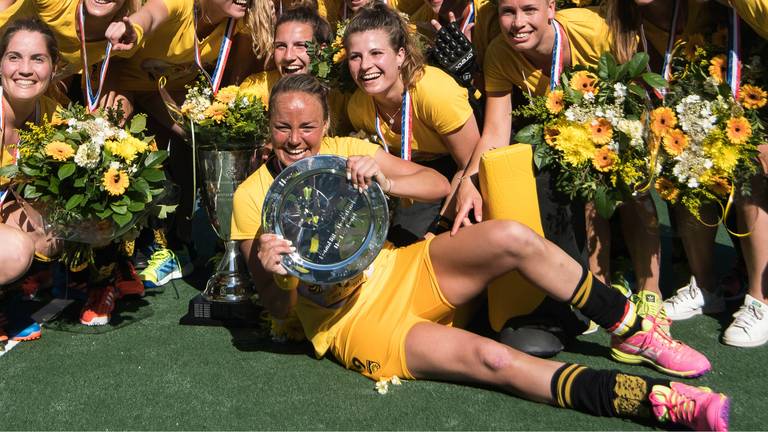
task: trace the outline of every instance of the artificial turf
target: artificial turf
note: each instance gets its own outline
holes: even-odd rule
[[[488,389],[436,382],[407,382],[382,396],[375,392],[373,382],[327,359],[315,360],[308,346],[272,343],[261,330],[182,326],[178,322],[198,288],[184,281],[178,281],[159,292],[150,292],[143,299],[124,302],[113,321],[118,324],[98,330],[53,323],[38,341],[22,343],[0,358],[0,429],[7,430],[113,430],[181,430],[306,429],[363,430],[638,430],[653,427],[618,419],[598,418],[523,400]],[[727,313],[717,317],[702,316],[673,324],[674,335],[709,356],[714,371],[689,383],[708,386],[732,396],[731,423],[732,430],[758,430],[766,428],[765,391],[768,384],[764,370],[768,360],[767,348],[742,349],[725,346],[718,340],[738,302]],[[608,335],[600,333],[582,337],[569,351],[556,356],[558,360],[660,377],[664,376],[647,367],[617,364],[608,358]],[[727,238],[720,234],[718,252],[720,270],[728,266],[733,254]],[[199,287],[200,274],[194,283]]]

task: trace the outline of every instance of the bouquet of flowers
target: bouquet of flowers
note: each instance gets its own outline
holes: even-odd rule
[[[757,171],[757,146],[766,140],[760,110],[766,106],[766,92],[758,86],[746,83],[762,75],[759,57],[744,65],[743,84],[738,96],[734,98],[730,85],[726,82],[727,60],[725,54],[719,53],[716,45],[705,45],[702,38],[696,38],[683,45],[685,55],[676,57],[672,64],[671,85],[662,105],[652,111],[650,121],[650,142],[661,147],[661,170],[654,186],[662,198],[672,203],[680,203],[701,220],[700,208],[703,203],[719,203],[724,212],[732,198],[737,185],[743,194],[750,194],[748,178]]]
[[[18,164],[4,167],[1,175],[11,178],[15,190],[43,215],[45,230],[66,241],[62,260],[74,268],[93,260],[91,247],[105,245],[123,235],[136,225],[151,210],[164,191],[165,174],[160,167],[168,152],[158,150],[152,138],[144,135],[146,118],[143,114],[136,115],[126,129],[116,126],[122,114],[115,111],[100,112],[89,114],[82,106],[72,105],[66,109],[62,109],[40,125],[30,125],[29,130],[21,131]]]
[[[609,218],[627,193],[632,193],[645,189],[653,175],[654,153],[645,145],[646,131],[644,117],[648,95],[642,83],[654,88],[663,88],[667,83],[659,75],[647,72],[648,55],[639,52],[625,64],[618,64],[610,53],[604,53],[596,68],[577,67],[563,73],[559,85],[546,96],[534,97],[529,105],[516,110],[514,114],[534,121],[515,135],[515,141],[535,145],[534,160],[538,168],[553,167],[557,174],[557,188],[572,197],[594,202],[601,217]]]
[[[200,148],[221,150],[244,149],[255,148],[261,145],[268,135],[268,120],[265,108],[261,100],[248,89],[241,89],[237,86],[231,86],[223,87],[214,95],[207,81],[201,79],[189,87],[185,100],[181,107],[180,111],[184,118],[183,127],[201,143]]]
[[[308,54],[311,61],[309,67],[310,73],[321,81],[329,88],[336,88],[346,93],[353,92],[356,87],[349,72],[346,55],[346,51],[343,45],[343,36],[349,20],[344,20],[337,23],[336,29],[333,35],[333,42],[329,45],[312,42],[308,42],[307,47]]]

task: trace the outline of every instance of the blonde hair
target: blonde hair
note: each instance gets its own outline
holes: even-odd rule
[[[603,6],[603,14],[608,24],[612,39],[611,44],[612,48],[611,51],[619,63],[624,63],[630,60],[637,51],[639,37],[642,19],[638,6],[633,1],[617,0],[606,0]]]
[[[344,36],[344,46],[348,49],[349,36],[355,33],[373,30],[382,30],[388,35],[391,48],[396,52],[402,48],[405,52],[404,61],[400,69],[401,78],[406,89],[413,86],[422,78],[424,71],[424,56],[416,43],[415,37],[411,32],[407,21],[401,15],[386,4],[375,2],[371,5],[361,8],[348,24]]]
[[[252,49],[257,58],[267,58],[270,54],[273,46],[275,22],[275,12],[272,0],[254,0],[246,15],[245,20],[246,27],[251,37]]]

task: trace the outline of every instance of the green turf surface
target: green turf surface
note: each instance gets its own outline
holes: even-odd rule
[[[75,429],[158,429],[162,430],[225,429],[460,430],[637,430],[649,427],[618,419],[600,418],[529,402],[490,390],[436,382],[407,382],[382,396],[374,392],[374,383],[326,359],[314,360],[306,345],[283,345],[270,342],[260,331],[178,325],[179,318],[187,312],[187,301],[199,292],[193,286],[181,281],[172,287],[128,304],[116,318],[117,325],[97,332],[74,325],[52,324],[38,341],[22,343],[0,359],[0,430]],[[768,361],[768,348],[741,349],[724,346],[717,340],[729,321],[728,313],[718,317],[700,317],[673,324],[673,334],[708,355],[714,371],[690,383],[710,386],[732,396],[732,430],[766,429],[764,368]],[[618,368],[627,372],[663,377],[647,367],[619,365],[608,358],[608,336],[602,332],[586,337],[557,359],[602,368]],[[718,267],[725,268],[733,255],[724,236],[719,236]]]

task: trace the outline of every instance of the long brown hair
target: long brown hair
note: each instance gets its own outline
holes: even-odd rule
[[[386,4],[376,2],[360,9],[347,25],[343,41],[348,51],[349,36],[353,34],[373,30],[382,30],[389,35],[389,42],[392,49],[396,52],[402,48],[405,52],[404,61],[400,70],[401,78],[406,89],[413,86],[422,78],[424,71],[424,56],[416,44],[414,36],[411,32],[407,21],[401,15]]]
[[[633,1],[621,0],[606,0],[603,6],[604,15],[613,39],[612,44],[612,53],[616,58],[619,63],[626,63],[637,51],[642,21],[642,17],[639,8]]]
[[[36,18],[30,19],[21,19],[13,21],[6,26],[5,31],[0,38],[0,58],[5,55],[10,41],[14,34],[20,31],[27,31],[41,34],[45,41],[47,50],[54,67],[58,63],[60,56],[57,40],[49,26],[41,20]]]

